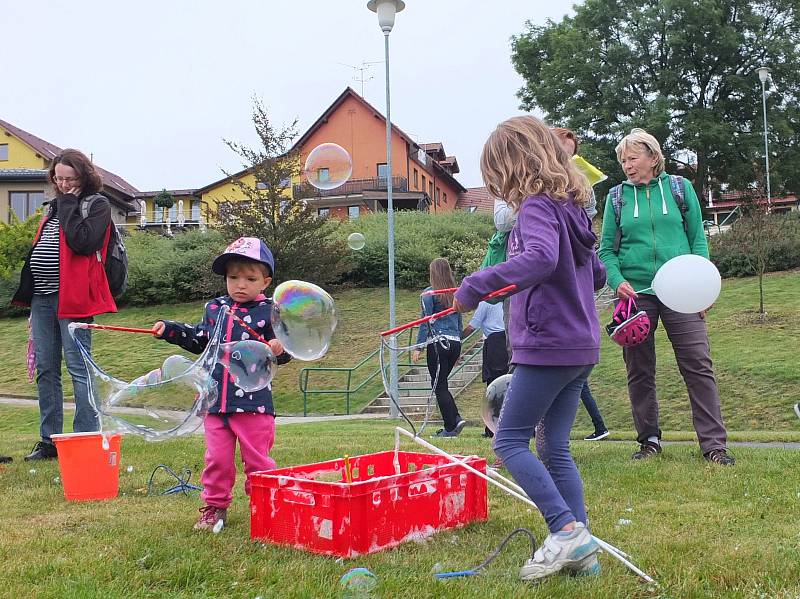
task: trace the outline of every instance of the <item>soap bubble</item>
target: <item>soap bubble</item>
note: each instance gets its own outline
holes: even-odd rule
[[[352,569],[341,577],[339,583],[343,598],[370,597],[378,585],[378,578],[369,570],[361,567]]]
[[[295,280],[289,280],[279,285],[275,290],[273,297],[272,325],[276,336],[289,354],[298,359],[308,361],[317,359],[325,355],[328,349],[332,335],[337,325],[337,321],[333,299],[328,293],[314,284]]]
[[[161,370],[163,379],[167,380],[175,378],[187,372],[191,367],[193,363],[189,358],[181,355],[171,355],[163,362]]]
[[[251,393],[267,387],[271,382],[275,373],[275,359],[271,348],[263,342],[254,340],[244,340],[240,341],[220,344],[219,362],[228,369],[235,385],[246,392]]]
[[[116,378],[101,369],[74,333],[81,323],[71,323],[69,329],[84,359],[88,373],[89,399],[100,415],[102,432],[109,433],[117,431],[141,435],[148,440],[161,440],[194,432],[201,424],[210,407],[216,403],[218,397],[217,386],[211,375],[217,360],[224,319],[220,319],[204,352],[194,361],[179,355],[169,356],[160,367],[144,374],[129,382]]]
[[[508,390],[509,385],[512,379],[513,374],[507,374],[499,377],[490,383],[487,388],[482,405],[482,417],[486,427],[493,432],[496,432],[497,424],[502,406]]]
[[[354,250],[361,250],[365,245],[365,239],[364,235],[358,232],[354,232],[348,236],[347,241],[349,247]]]
[[[334,143],[323,143],[312,150],[306,160],[304,170],[308,182],[319,190],[330,190],[340,186],[350,178],[352,171],[352,161],[350,156],[344,148]]]

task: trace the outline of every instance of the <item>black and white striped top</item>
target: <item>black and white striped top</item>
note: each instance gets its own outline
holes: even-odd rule
[[[59,292],[59,250],[60,230],[58,218],[54,216],[47,221],[43,228],[41,235],[32,252],[30,262],[30,266],[34,281],[34,293],[38,295],[45,295]]]

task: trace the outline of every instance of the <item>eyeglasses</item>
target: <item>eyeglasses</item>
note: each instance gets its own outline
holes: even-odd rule
[[[53,178],[55,182],[62,183],[62,182],[66,183],[79,181],[80,177],[68,177],[54,176]]]

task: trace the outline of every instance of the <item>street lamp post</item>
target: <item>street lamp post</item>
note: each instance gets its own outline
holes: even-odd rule
[[[370,0],[367,4],[368,9],[377,13],[380,27],[384,35],[385,57],[386,124],[387,180],[388,257],[389,299],[389,326],[393,329],[396,325],[395,300],[395,258],[394,219],[392,177],[392,157],[390,100],[389,35],[393,27],[396,14],[404,9],[405,3],[401,0]],[[397,355],[394,351],[390,351],[390,416],[396,418],[400,413],[396,402],[399,402],[398,383],[398,372]],[[393,335],[390,340],[391,347],[396,347],[396,339]]]
[[[761,84],[762,90],[762,99],[764,130],[765,157],[766,177],[766,184],[768,205],[767,210],[771,213],[771,196],[770,177],[769,162],[768,139],[768,129],[766,105],[766,81],[771,80],[770,73],[770,69],[762,66],[757,71]]]

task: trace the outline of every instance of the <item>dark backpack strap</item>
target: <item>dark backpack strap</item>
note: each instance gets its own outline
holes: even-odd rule
[[[688,234],[688,227],[685,214],[688,210],[688,206],[685,200],[685,180],[682,176],[676,175],[669,175],[670,186],[672,193],[680,212],[683,224],[684,232]]]
[[[620,226],[621,218],[621,209],[624,204],[622,196],[622,184],[614,186],[610,189],[609,194],[611,198],[612,206],[614,213],[616,227],[616,231],[613,249],[614,253],[619,253],[621,242],[621,230]]]
[[[99,199],[105,199],[103,195],[98,194],[94,194],[85,198],[80,201],[80,206],[81,216],[84,220],[88,217],[91,208],[95,201]]]

